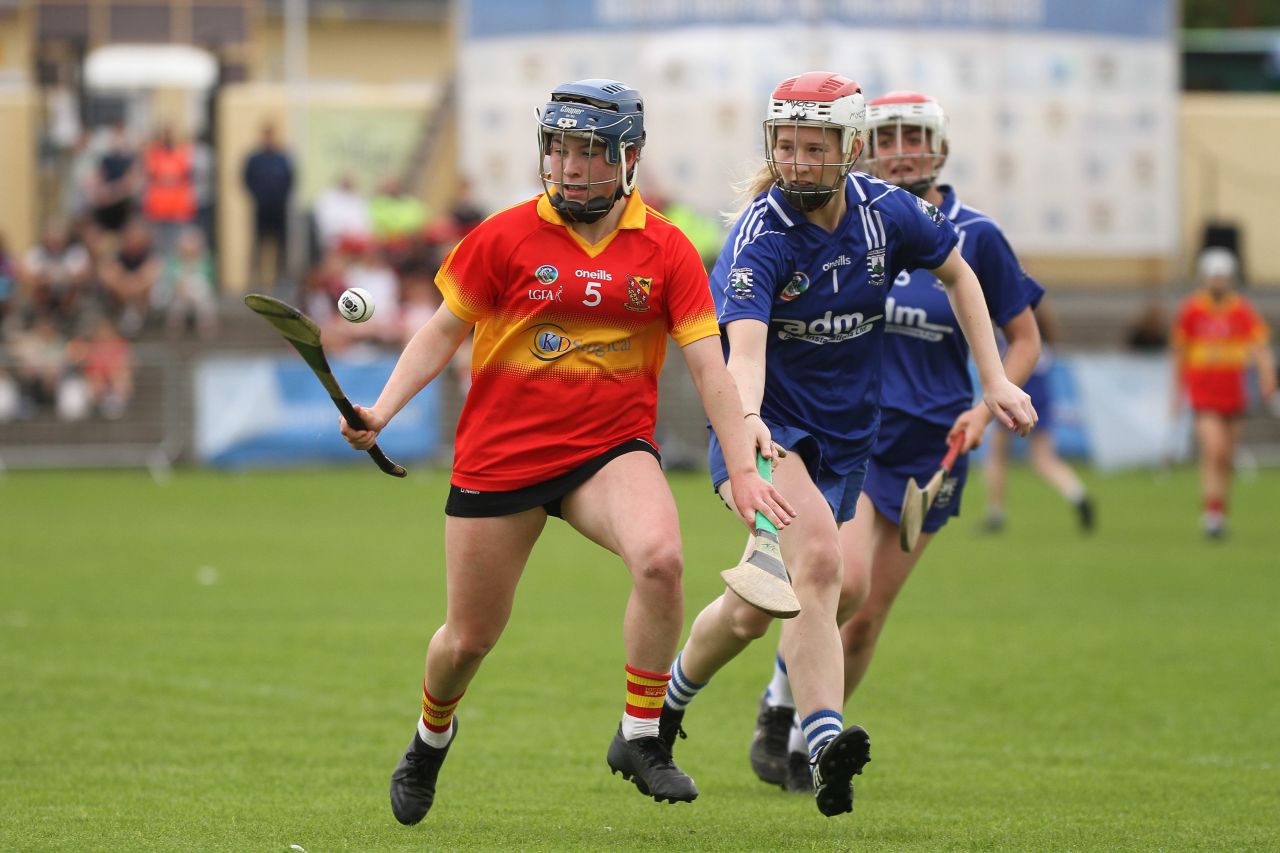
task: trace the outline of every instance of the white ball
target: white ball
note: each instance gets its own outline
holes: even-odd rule
[[[373,316],[375,307],[372,298],[368,292],[361,288],[351,288],[344,291],[339,298],[337,307],[340,314],[349,321],[357,323],[365,322]]]

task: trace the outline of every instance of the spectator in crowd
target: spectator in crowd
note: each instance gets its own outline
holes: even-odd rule
[[[158,301],[164,308],[166,319],[166,330],[171,337],[181,336],[188,328],[193,327],[201,339],[211,339],[217,332],[217,304],[216,289],[213,281],[212,258],[207,248],[203,232],[198,226],[191,225],[180,234],[176,253],[164,261],[164,273]]]
[[[99,274],[113,309],[118,312],[120,332],[127,337],[135,338],[143,332],[151,309],[154,289],[163,270],[162,260],[155,249],[150,228],[145,221],[135,218],[127,227],[121,239],[119,248],[108,256],[102,264]]]
[[[361,288],[369,293],[375,307],[373,317],[364,322],[355,324],[336,320],[325,334],[326,341],[332,341],[335,349],[358,343],[388,346],[398,346],[403,343],[400,313],[400,282],[395,272],[388,262],[382,247],[375,240],[365,239],[361,241],[352,241],[353,247],[358,246],[360,250],[345,270],[345,288]]]
[[[487,217],[488,213],[474,198],[474,185],[469,179],[463,178],[459,183],[455,197],[450,209],[450,216],[453,221],[456,231],[454,242],[462,239],[477,225]]]
[[[1162,302],[1158,299],[1152,299],[1144,307],[1127,330],[1125,341],[1129,349],[1138,352],[1162,352],[1168,347],[1170,323]]]
[[[67,348],[68,361],[77,371],[85,385],[87,402],[104,417],[113,420],[122,417],[133,396],[135,365],[132,346],[119,332],[109,317],[99,315],[92,323],[91,331],[86,335],[72,339]]]
[[[16,316],[20,293],[19,286],[19,273],[18,266],[14,258],[9,252],[7,242],[3,233],[0,233],[0,339],[12,317]]]
[[[381,240],[391,240],[408,237],[422,230],[427,221],[427,210],[423,201],[407,191],[403,180],[393,177],[385,180],[370,202],[370,210],[374,235]]]
[[[216,156],[210,143],[208,132],[204,131],[192,142],[192,179],[196,203],[195,223],[201,230],[204,246],[213,246],[215,241],[214,218],[214,204],[216,192]],[[210,256],[211,278],[215,259]]]
[[[101,156],[94,144],[94,135],[89,129],[81,129],[78,134],[69,153],[66,172],[63,176],[60,202],[62,216],[69,221],[91,212],[93,205],[93,190],[97,183]]]
[[[194,152],[191,143],[176,140],[172,128],[165,126],[156,135],[144,151],[143,165],[146,182],[143,199],[144,214],[152,225],[154,243],[160,256],[165,259],[175,251],[179,232],[195,220],[197,209],[196,191],[194,181]]]
[[[283,279],[287,263],[287,230],[289,201],[294,185],[294,171],[291,159],[278,142],[275,125],[267,124],[262,127],[259,146],[246,158],[241,179],[253,200],[254,212],[250,274],[256,285],[271,290]]]
[[[22,394],[17,382],[7,368],[0,364],[0,423],[7,423],[16,419],[22,414]]]
[[[136,196],[141,186],[142,175],[136,152],[123,123],[114,126],[109,145],[100,158],[96,177],[91,192],[94,222],[101,229],[112,235],[118,235],[135,212]]]
[[[1023,439],[1027,442],[1029,460],[1033,471],[1063,497],[1074,510],[1080,530],[1085,533],[1091,533],[1096,523],[1095,506],[1082,480],[1057,452],[1054,434],[1054,401],[1049,379],[1054,359],[1052,346],[1057,339],[1057,327],[1046,297],[1035,309],[1035,318],[1040,331],[1041,345],[1040,357],[1030,377],[1023,385],[1040,417],[1037,429]],[[983,527],[989,532],[1000,532],[1005,525],[1006,471],[1012,438],[1005,430],[995,429],[992,434],[985,470],[987,490],[987,512]]]
[[[46,316],[36,316],[33,321],[13,336],[8,347],[16,381],[23,399],[22,406],[23,411],[52,407],[57,404],[67,366],[66,340],[52,320]]]
[[[332,247],[323,253],[318,262],[309,269],[306,278],[304,295],[302,300],[305,312],[323,325],[336,317],[335,305],[337,300],[346,288],[346,269],[363,245],[354,243],[355,238],[342,238]]]
[[[313,205],[313,215],[321,254],[334,247],[342,237],[367,237],[373,233],[369,202],[357,189],[355,179],[351,173],[345,172],[318,196]]]
[[[23,258],[19,275],[25,300],[36,315],[50,319],[62,330],[69,331],[76,319],[89,290],[92,272],[91,256],[84,246],[71,240],[67,226],[58,220],[47,225],[40,242],[28,249]]]
[[[1193,413],[1195,436],[1200,459],[1203,533],[1211,539],[1224,539],[1227,531],[1228,500],[1233,477],[1235,453],[1242,429],[1241,417],[1247,409],[1248,397],[1246,378],[1249,367],[1256,367],[1259,391],[1264,404],[1271,401],[1277,389],[1276,364],[1269,344],[1270,330],[1251,303],[1234,289],[1240,272],[1237,256],[1227,248],[1217,246],[1206,249],[1197,262],[1200,288],[1183,302],[1176,318],[1172,334],[1174,380],[1178,393],[1174,395],[1173,410],[1176,416],[1185,397]]]

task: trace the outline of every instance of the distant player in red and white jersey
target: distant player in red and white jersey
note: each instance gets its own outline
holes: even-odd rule
[[[1201,254],[1197,271],[1203,287],[1184,301],[1174,325],[1172,339],[1176,387],[1184,393],[1195,416],[1195,433],[1199,452],[1203,506],[1203,529],[1210,538],[1222,538],[1226,532],[1225,523],[1235,450],[1241,431],[1240,417],[1247,405],[1246,375],[1250,365],[1257,368],[1260,393],[1265,403],[1276,393],[1276,365],[1268,343],[1269,329],[1249,301],[1232,289],[1239,270],[1235,256],[1229,249],[1213,246]],[[1175,398],[1175,410],[1182,403]]]
[[[657,801],[692,801],[698,794],[693,781],[676,767],[658,732],[659,716],[683,621],[682,551],[675,503],[662,473],[654,435],[658,382],[669,335],[679,343],[709,418],[726,449],[737,512],[749,526],[758,510],[782,526],[795,514],[783,497],[756,472],[755,451],[774,457],[769,434],[759,418],[745,419],[736,387],[724,363],[711,293],[697,251],[679,230],[644,203],[636,189],[637,166],[645,139],[643,103],[638,92],[617,81],[594,79],[560,85],[539,117],[540,171],[546,193],[492,216],[473,230],[449,255],[436,278],[445,303],[410,341],[374,407],[357,408],[370,429],[358,432],[342,421],[342,434],[357,449],[367,449],[392,417],[442,370],[474,326],[472,382],[457,429],[451,490],[446,503],[447,617],[429,644],[421,719],[391,782],[392,813],[404,825],[420,822],[433,804],[438,772],[458,728],[453,710],[508,621],[518,580],[550,514],[622,558],[634,582],[624,621],[626,708],[607,756],[610,767]]]

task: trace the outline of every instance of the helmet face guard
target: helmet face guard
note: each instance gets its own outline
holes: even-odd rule
[[[894,92],[871,102],[868,108],[867,125],[869,152],[867,162],[867,170],[876,177],[899,186],[917,195],[921,195],[934,185],[946,160],[948,151],[946,114],[933,98],[913,92]]]
[[[538,115],[539,175],[550,203],[563,218],[571,222],[592,223],[606,215],[618,200],[634,191],[637,179],[639,153],[644,143],[643,104],[638,92],[617,81],[587,80],[560,85],[552,94],[552,99]],[[585,171],[569,180],[565,176],[565,156],[584,159]],[[628,154],[632,150],[636,155],[628,168]]]
[[[824,72],[810,72],[784,81],[771,94],[768,116],[764,122],[765,161],[781,193],[794,208],[807,212],[821,208],[841,189],[860,152],[858,143],[865,120],[865,102],[858,83],[838,75]],[[796,179],[799,168],[808,168],[817,174],[817,181],[801,181]],[[822,133],[802,133],[802,128],[815,128]],[[830,145],[831,136],[826,131],[835,132],[836,145]]]

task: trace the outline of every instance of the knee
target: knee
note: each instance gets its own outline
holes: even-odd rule
[[[764,636],[767,632],[772,622],[772,617],[755,607],[740,600],[731,604],[732,596],[727,595],[724,601],[724,605],[728,611],[727,623],[734,637],[740,641],[751,642]]]
[[[878,612],[866,612],[860,611],[844,625],[841,631],[842,642],[846,655],[855,655],[869,648],[874,646],[885,622],[885,614]]]
[[[796,571],[792,572],[793,584],[797,587],[805,587],[825,596],[839,594],[843,576],[841,551],[837,542],[833,540],[828,543],[809,543],[801,553],[796,556]]]
[[[449,634],[449,641],[446,647],[451,665],[455,669],[465,670],[476,665],[485,658],[497,643],[499,632],[480,626],[454,627]]]
[[[636,585],[672,591],[680,588],[683,571],[683,558],[678,546],[673,546],[667,543],[660,543],[646,549],[629,567]]]
[[[865,559],[845,559],[839,605],[837,612],[837,621],[842,624],[856,614],[867,600],[870,592],[871,582],[870,566]]]

